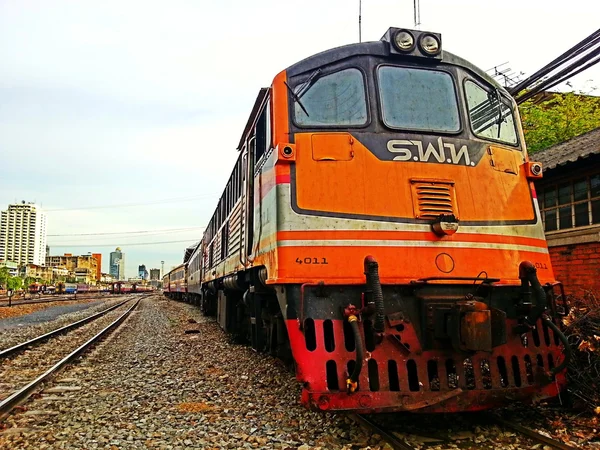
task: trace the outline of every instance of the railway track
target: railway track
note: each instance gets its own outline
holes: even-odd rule
[[[577,448],[551,438],[534,430],[503,418],[493,413],[485,413],[482,417],[499,426],[510,429],[518,433],[520,438],[525,438],[532,441],[533,445],[540,444],[545,448],[550,447],[554,449],[565,450],[573,450]],[[427,448],[430,444],[424,443],[415,446],[397,435],[400,430],[390,428],[381,424],[369,417],[359,414],[353,414],[349,417],[361,426],[380,436],[395,450],[414,450]],[[437,446],[445,442],[453,444],[458,439],[444,438],[442,432],[437,432],[433,433],[425,431],[419,431],[418,436],[432,439],[432,445]],[[459,448],[477,449],[490,448],[491,442],[486,440],[485,445],[474,442],[468,442],[468,447],[462,446]],[[494,448],[503,448],[504,441]],[[411,434],[403,432],[401,434]]]
[[[123,295],[119,294],[97,293],[99,294],[89,294],[76,296],[72,294],[59,294],[55,296],[50,296],[42,297],[37,299],[33,298],[29,299],[13,300],[10,303],[11,307],[24,305],[48,303],[56,302],[80,300],[100,299],[105,298],[110,295]],[[0,301],[0,307],[9,307],[9,302],[6,298]]]
[[[140,302],[149,295],[134,299],[130,299],[101,312],[105,314],[82,324],[78,322],[67,327],[79,324],[74,328],[55,330],[56,335],[52,336],[44,335],[5,350],[0,371],[0,413],[0,420],[4,419],[15,407],[23,402],[45,381],[51,377],[67,364],[73,361],[92,346],[105,337],[127,318]],[[117,308],[127,306],[125,311],[113,320],[112,313],[117,313]],[[39,346],[30,352],[23,351],[33,345]],[[63,345],[67,339],[75,341],[67,345]],[[68,330],[74,332],[65,335]],[[41,356],[40,360],[35,360],[37,356]],[[130,306],[125,304],[134,301]],[[65,341],[56,342],[61,339]],[[72,335],[77,332],[77,336]]]
[[[41,335],[0,351],[0,361],[11,356],[26,350],[32,346],[54,337],[58,336],[101,317],[132,299],[128,299],[87,317],[57,329]]]

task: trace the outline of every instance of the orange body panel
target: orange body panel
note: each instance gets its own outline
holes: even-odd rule
[[[298,193],[298,205],[303,209],[377,216],[388,216],[400,218],[414,218],[410,179],[451,180],[455,185],[460,221],[512,220],[531,220],[535,218],[532,202],[523,200],[531,197],[524,171],[514,174],[494,169],[488,155],[484,156],[476,167],[415,162],[383,161],[376,158],[361,142],[346,133],[319,135],[309,133],[296,135],[297,152],[296,167],[296,178]],[[504,150],[503,163],[517,169],[524,162],[520,151]],[[336,160],[322,159],[317,161],[314,154],[336,156]],[[328,154],[322,149],[330,149]]]
[[[382,231],[317,231],[277,232],[278,254],[277,274],[270,283],[296,283],[325,281],[334,284],[364,284],[363,263],[365,255],[372,254],[380,263],[380,276],[384,284],[403,284],[419,278],[448,275],[477,277],[483,266],[488,274],[506,273],[507,277],[502,282],[519,283],[517,268],[521,260],[528,259],[536,264],[541,282],[554,282],[554,276],[544,240],[496,235],[456,235],[432,241],[430,233]],[[274,235],[262,241],[261,246],[274,246]],[[512,247],[517,248],[528,247],[535,251],[505,250]],[[476,244],[477,248],[450,246]],[[304,262],[306,258],[310,259],[309,263]],[[315,244],[306,245],[307,241]],[[390,244],[383,246],[383,242]]]

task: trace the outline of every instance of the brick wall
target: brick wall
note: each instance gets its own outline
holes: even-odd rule
[[[580,297],[587,291],[591,290],[600,295],[600,242],[588,242],[584,243],[567,245],[553,246],[549,248],[550,255],[556,280],[564,283],[566,293]]]

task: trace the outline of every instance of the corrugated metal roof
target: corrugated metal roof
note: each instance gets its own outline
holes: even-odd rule
[[[563,143],[556,145],[544,150],[532,154],[530,159],[542,163],[544,171],[553,169],[559,166],[563,166],[569,164],[596,154],[600,154],[600,127],[586,133],[573,138]]]

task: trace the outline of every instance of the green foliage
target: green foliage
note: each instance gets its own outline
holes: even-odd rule
[[[30,285],[35,283],[37,281],[36,278],[29,276],[27,277],[26,277],[24,281],[24,285],[25,287],[29,287]]]
[[[14,291],[18,290],[19,288],[20,290],[23,285],[23,280],[19,277],[10,277],[12,278],[8,279],[7,285],[8,289],[12,289]]]
[[[1,268],[0,269],[0,287],[1,285],[4,289],[6,285],[9,278],[10,278],[9,270],[7,267],[3,267]]]
[[[552,96],[550,100],[539,104],[534,104],[535,98],[523,103],[519,108],[527,146],[529,153],[533,153],[563,142],[594,129],[600,127],[600,97],[585,95],[578,93],[570,92],[564,94],[560,93]]]

